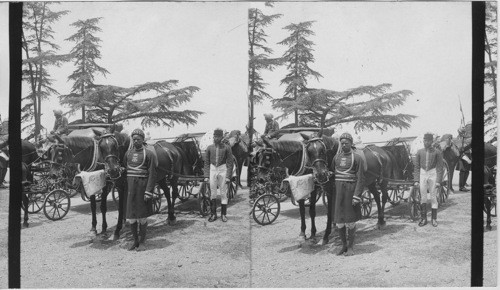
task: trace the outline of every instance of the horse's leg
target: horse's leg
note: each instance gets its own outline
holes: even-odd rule
[[[378,216],[377,228],[381,229],[379,228],[383,225],[381,225],[381,216],[383,221],[383,215],[380,214],[382,210],[383,210],[381,205],[380,194],[376,188],[376,187],[375,183],[373,183],[367,186],[370,192],[373,196],[377,206]]]
[[[125,219],[126,199],[127,195],[126,188],[126,181],[122,178],[115,183],[115,187],[118,192],[119,199],[118,206],[118,220],[116,228],[114,233],[113,240],[117,240],[119,238],[120,232],[122,228],[124,219]]]
[[[244,161],[243,157],[242,159],[241,157],[238,161],[237,175],[238,181],[237,179],[238,185],[241,189],[243,187],[241,183],[241,174]]]
[[[178,177],[174,177],[170,180],[170,184],[172,189],[172,200],[171,209],[169,209],[169,218],[172,222],[176,220],[174,207],[175,205],[176,197],[177,199],[179,195],[178,186],[177,180],[178,182]]]
[[[484,205],[487,217],[486,222],[486,230],[490,231],[492,230],[491,223],[491,206],[492,208],[491,200],[487,197],[485,195],[484,200]]]
[[[329,241],[329,236],[331,233],[333,213],[334,208],[333,199],[333,190],[334,190],[332,181],[329,181],[327,185],[323,188],[323,194],[325,194],[327,199],[327,228],[326,226],[324,237],[323,235],[322,245],[326,245]]]
[[[168,221],[172,220],[171,219],[171,214],[173,217],[173,205],[171,197],[170,190],[169,186],[167,185],[166,178],[164,178],[158,182],[158,184],[163,191],[164,193],[164,195],[167,201]]]
[[[24,216],[23,227],[29,227],[28,218],[29,220],[28,213],[28,209],[29,201],[27,196],[24,192],[22,195],[22,200],[24,208]]]
[[[385,226],[386,223],[384,218],[385,212],[385,206],[388,200],[388,188],[387,190],[388,181],[383,180],[380,184],[380,188],[382,196],[381,209],[382,210],[378,212],[378,217],[379,219],[378,224],[381,226]]]
[[[106,219],[107,207],[107,198],[109,191],[109,185],[107,184],[102,190],[101,198],[101,202],[100,207],[102,218],[102,229],[101,234],[105,234],[107,230],[107,223]]]
[[[305,241],[306,237],[305,232],[306,228],[305,217],[305,201],[302,199],[298,201],[299,207],[300,216],[301,220],[301,231],[299,235],[299,240],[301,241]]]
[[[95,195],[91,195],[90,198],[90,204],[92,215],[92,223],[91,234],[97,235],[96,226],[97,226],[96,211],[96,202]]]
[[[316,201],[317,189],[315,189],[311,194],[310,200],[310,204],[309,213],[311,221],[311,233],[310,240],[311,238],[313,242],[316,242],[316,228],[315,223],[316,211],[315,204],[316,206]]]

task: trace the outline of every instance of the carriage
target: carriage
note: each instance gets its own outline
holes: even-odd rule
[[[22,204],[23,210],[30,214],[38,213],[42,210],[47,218],[54,221],[62,219],[68,212],[71,204],[70,193],[75,192],[68,184],[70,170],[66,167],[58,167],[59,174],[55,175],[51,174],[53,171],[53,164],[48,161],[42,161],[31,165],[29,169],[34,181],[32,182],[27,181],[23,182],[23,194],[27,199],[27,203]]]
[[[249,201],[252,206],[250,213],[257,224],[264,225],[268,225],[274,222],[280,214],[281,207],[281,203],[290,198],[292,204],[298,207],[298,205],[289,187],[289,183],[285,180],[288,174],[284,168],[280,167],[274,167],[269,170],[264,179],[258,178],[257,174],[258,168],[263,166],[258,161],[254,160],[250,163],[249,169],[250,171],[250,197]],[[293,140],[301,140],[299,133],[310,134],[314,134],[320,131],[320,128],[306,127],[296,127],[294,128],[280,129],[278,134],[281,138]],[[323,196],[323,203],[326,204],[325,196],[321,190],[316,195],[316,202]],[[309,199],[307,198],[305,204],[307,207],[309,204]],[[269,149],[263,148],[257,150],[265,151]]]
[[[397,206],[402,202],[406,202],[409,209],[410,216],[413,220],[417,220],[420,216],[420,208],[421,194],[419,188],[414,187],[413,174],[413,157],[411,151],[410,145],[417,137],[399,137],[384,143],[381,148],[391,153],[395,158],[399,168],[402,170],[403,179],[388,179],[388,200],[392,206]],[[440,205],[446,202],[451,188],[451,183],[448,179],[449,166],[447,161],[443,159],[443,179],[437,197],[438,204]],[[362,201],[361,206],[362,215],[365,219],[370,216],[373,202],[373,197],[369,191],[365,190],[361,197]]]

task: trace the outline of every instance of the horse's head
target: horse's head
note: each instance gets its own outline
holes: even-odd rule
[[[313,168],[313,175],[316,182],[322,184],[328,182],[331,175],[328,166],[327,147],[324,142],[321,134],[316,137],[311,137],[305,134],[301,133],[302,138],[304,139],[305,149],[307,157],[310,161],[309,165]]]
[[[104,161],[106,174],[112,179],[116,179],[120,178],[122,173],[122,169],[120,165],[120,144],[114,134],[110,133],[105,134],[97,137],[99,151],[103,161]]]

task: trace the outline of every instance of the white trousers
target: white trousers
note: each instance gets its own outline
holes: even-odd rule
[[[437,196],[436,187],[435,189],[437,173],[435,168],[428,171],[426,171],[422,169],[420,171],[420,185],[421,203],[426,204],[427,202],[427,192],[431,193],[430,194],[431,200],[431,205],[432,209],[437,209],[438,207]]]
[[[215,200],[217,196],[217,187],[220,191],[221,200],[221,204],[228,204],[227,189],[227,185],[225,181],[226,177],[227,169],[226,164],[221,165],[217,167],[212,164],[211,163],[210,168],[209,180],[211,193],[210,199]]]

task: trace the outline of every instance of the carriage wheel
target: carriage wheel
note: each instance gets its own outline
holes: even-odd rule
[[[152,202],[153,208],[153,212],[154,214],[158,214],[160,211],[161,205],[162,193],[159,186],[156,186],[156,190],[154,191],[153,192],[153,204]]]
[[[233,155],[233,170],[232,175],[230,181],[228,185],[227,193],[228,195],[228,199],[230,200],[234,198],[237,192],[238,188],[238,178],[237,173],[238,167],[237,162],[235,157]]]
[[[187,182],[186,184],[180,185],[178,185],[178,191],[179,193],[178,197],[181,202],[184,202],[188,200],[191,193],[191,191]]]
[[[44,206],[43,210],[46,217],[49,219],[54,221],[62,219],[68,212],[70,207],[70,199],[69,194],[65,191],[60,189],[56,189],[49,193],[45,199]]]
[[[36,192],[29,192],[25,193],[28,199],[28,205],[27,212],[31,214],[37,213],[41,211],[42,210],[45,197],[44,193]],[[22,202],[22,207],[24,211],[24,206]]]
[[[266,225],[270,224],[276,220],[279,215],[280,211],[280,203],[277,197],[272,194],[265,194],[257,198],[253,206],[252,211],[253,218],[258,224],[262,225]]]
[[[419,219],[421,212],[420,214],[421,209],[420,206],[421,196],[420,191],[418,187],[414,187],[411,191],[410,196],[408,202],[410,209],[410,216],[414,221]]]
[[[372,195],[369,191],[370,190],[366,190],[362,193],[361,198],[361,210],[362,216],[363,218],[367,218],[369,217],[371,213],[373,200]]]
[[[200,190],[198,194],[198,201],[200,213],[203,217],[207,216],[210,212],[210,189],[208,183],[204,182],[201,185]]]
[[[389,202],[394,206],[400,204],[401,200],[401,196],[399,188],[396,187],[396,188],[390,190],[389,193]]]

